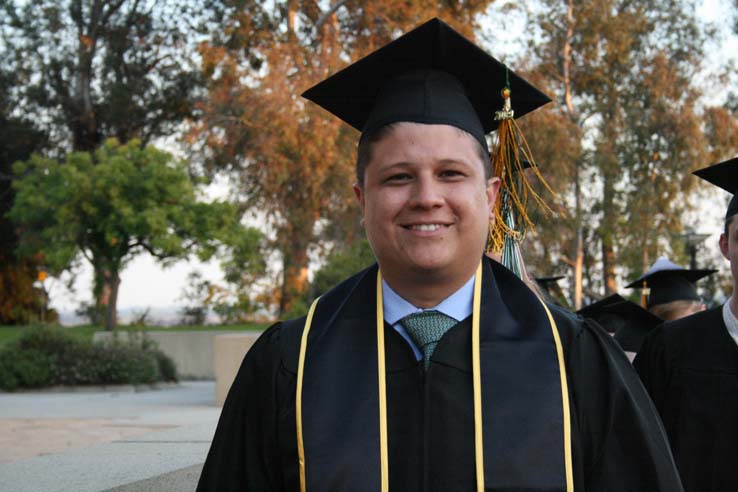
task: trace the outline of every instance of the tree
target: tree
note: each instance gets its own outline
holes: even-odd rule
[[[96,152],[75,152],[68,154],[64,162],[36,155],[14,166],[16,199],[10,215],[20,229],[20,250],[27,255],[42,255],[44,263],[51,273],[56,273],[71,268],[80,256],[87,260],[100,275],[109,294],[105,320],[106,329],[113,329],[116,324],[116,304],[121,272],[129,261],[137,255],[146,252],[165,263],[195,252],[203,260],[213,255],[219,245],[245,232],[238,224],[234,206],[224,202],[201,202],[183,163],[175,160],[168,154],[150,146],[142,148],[136,139],[123,145],[109,139]]]
[[[38,272],[38,260],[33,258],[19,259],[15,253],[18,241],[13,225],[5,215],[12,207],[14,195],[11,185],[12,181],[12,164],[17,161],[27,159],[32,152],[41,150],[46,144],[46,135],[36,129],[28,120],[12,115],[12,106],[6,95],[14,82],[15,74],[0,72],[0,324],[26,323],[38,318],[45,308],[44,294],[34,287]]]
[[[123,143],[136,137],[145,144],[155,137],[169,134],[186,118],[192,115],[193,105],[201,81],[194,52],[198,38],[206,28],[210,10],[199,3],[180,0],[145,2],[137,0],[42,0],[31,2],[11,0],[0,0],[0,35],[5,48],[4,63],[21,77],[11,96],[21,110],[45,123],[45,128],[62,150],[93,151],[107,138],[114,137]]]
[[[608,294],[617,290],[615,265],[622,261],[630,270],[641,270],[641,264],[657,250],[667,247],[663,243],[668,234],[681,230],[681,215],[687,203],[684,197],[694,183],[684,179],[688,169],[696,167],[705,148],[695,101],[699,94],[692,81],[700,66],[703,38],[688,3],[676,0],[666,2],[605,0],[586,2],[540,0],[540,14],[531,25],[534,69],[548,79],[558,103],[551,111],[563,114],[579,131],[582,153],[575,160],[574,189],[564,191],[572,196],[570,212],[575,218],[565,238],[576,238],[575,242],[562,248],[572,252],[577,266],[586,259],[600,257],[603,289]],[[586,224],[590,220],[598,225],[593,231],[596,241],[586,241]],[[545,156],[561,142],[552,141],[538,149],[538,155]],[[659,237],[656,243],[647,238]],[[590,291],[598,290],[590,283]]]
[[[204,117],[191,134],[193,146],[201,142],[208,169],[227,169],[239,174],[246,209],[263,213],[274,234],[274,246],[280,254],[282,265],[278,311],[284,314],[306,289],[309,255],[332,243],[351,243],[359,237],[358,211],[349,185],[352,181],[356,133],[320,109],[299,99],[299,94],[345,64],[384,44],[401,32],[434,15],[442,15],[463,32],[472,36],[476,18],[491,1],[471,0],[456,2],[422,0],[361,2],[357,0],[342,0],[329,3],[286,0],[267,3],[245,0],[232,0],[224,22],[223,36],[202,48],[204,74],[209,81],[209,98],[202,108]]]
[[[315,272],[310,288],[307,292],[309,293],[305,300],[310,302],[350,276],[372,265],[376,260],[368,240],[363,239],[350,246],[332,252],[328,255],[324,264],[320,269]]]
[[[19,0],[0,0],[0,63],[18,77],[8,95],[16,112],[35,122],[51,139],[50,156],[59,157],[71,150],[93,152],[105,139],[113,137],[124,143],[136,137],[145,145],[157,137],[172,135],[186,119],[194,116],[194,104],[203,85],[196,54],[197,44],[208,30],[217,28],[218,1],[194,2],[186,0],[141,1],[137,0],[42,0],[30,2]],[[98,314],[105,309],[104,300],[109,297],[101,272],[95,272],[96,291],[101,295],[95,300]]]

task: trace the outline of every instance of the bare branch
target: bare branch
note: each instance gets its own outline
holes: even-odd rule
[[[340,0],[333,5],[324,13],[321,16],[316,22],[314,26],[315,32],[318,32],[322,25],[326,20],[342,6],[349,0]]]

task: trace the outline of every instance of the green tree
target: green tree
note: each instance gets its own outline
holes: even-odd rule
[[[137,255],[146,252],[165,263],[195,252],[202,259],[212,256],[220,245],[245,232],[236,219],[235,207],[225,202],[206,203],[198,200],[198,193],[183,164],[168,154],[150,146],[142,148],[136,139],[124,145],[108,139],[96,152],[72,152],[62,162],[36,155],[14,166],[16,199],[10,215],[20,229],[20,250],[27,255],[42,255],[44,263],[53,274],[71,268],[80,256],[87,260],[101,276],[108,295],[105,322],[106,329],[113,329],[116,324],[116,305],[121,272],[129,261]]]
[[[137,0],[0,0],[0,64],[16,75],[14,86],[7,94],[16,111],[34,121],[53,143],[51,155],[58,157],[71,150],[93,152],[105,139],[113,137],[124,143],[135,137],[145,144],[158,137],[168,136],[177,131],[185,119],[195,116],[194,105],[203,86],[196,51],[197,45],[210,29],[218,29],[219,2],[215,1],[164,0],[153,2],[141,2]],[[96,291],[101,294],[95,301],[98,314],[105,309],[104,300],[111,295],[106,290],[102,272],[95,272]]]
[[[305,301],[310,302],[350,276],[366,268],[376,262],[374,254],[367,240],[363,239],[347,247],[332,252],[327,256],[324,264],[320,269],[315,272],[313,279],[308,290],[308,295]]]
[[[329,3],[282,0],[268,3],[249,0],[231,0],[223,24],[222,36],[202,47],[203,69],[209,83],[209,98],[202,108],[204,117],[192,133],[192,144],[204,144],[203,153],[210,169],[229,169],[239,175],[246,209],[262,212],[274,234],[273,247],[279,252],[282,268],[276,300],[280,313],[285,313],[306,289],[309,254],[333,243],[351,243],[359,237],[358,213],[350,186],[353,176],[356,134],[320,109],[299,99],[301,92],[351,61],[384,44],[401,32],[435,15],[440,15],[472,37],[478,15],[484,11],[490,0],[469,0],[454,2],[424,0],[404,1],[373,1],[343,0]]]

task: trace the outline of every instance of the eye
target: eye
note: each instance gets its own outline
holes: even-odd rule
[[[402,183],[408,181],[412,179],[411,175],[407,173],[397,173],[387,176],[384,180],[385,183]]]
[[[460,170],[456,169],[443,169],[439,174],[440,177],[446,179],[460,178],[465,176],[465,173]]]

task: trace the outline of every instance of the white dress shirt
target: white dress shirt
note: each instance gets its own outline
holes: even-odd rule
[[[474,285],[475,276],[472,276],[462,287],[434,307],[423,309],[415,306],[396,293],[383,279],[382,286],[384,313],[384,319],[389,324],[406,340],[411,347],[418,361],[423,359],[423,354],[413,341],[399,321],[410,314],[431,310],[436,310],[454,319],[458,322],[467,318],[472,312]]]
[[[738,345],[738,319],[730,307],[732,296],[724,303],[723,308],[723,319],[726,326],[729,334]]]

